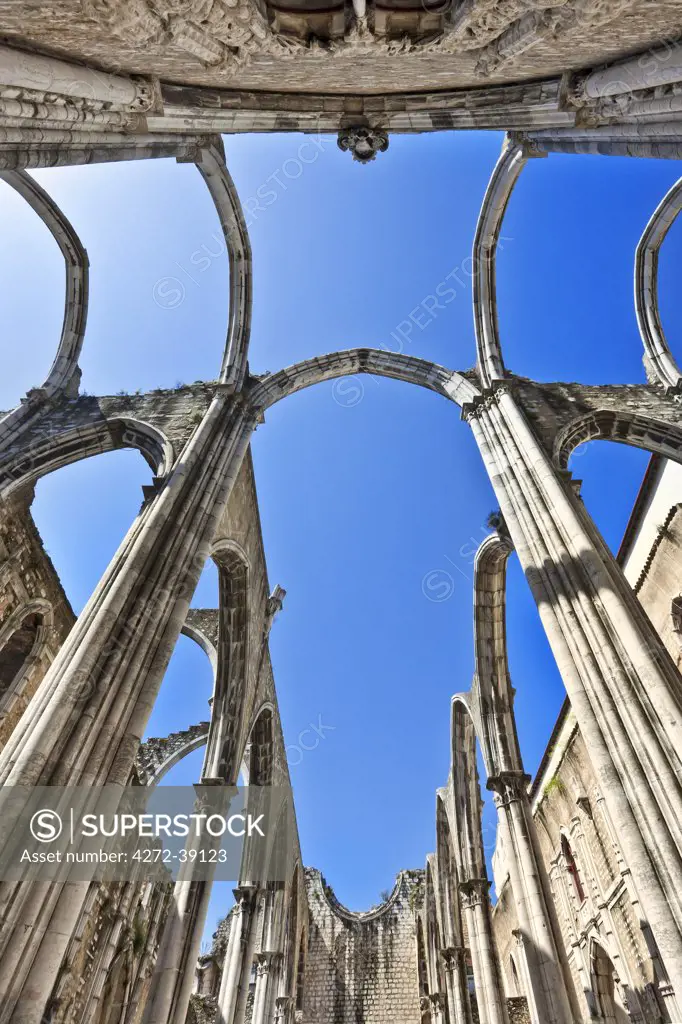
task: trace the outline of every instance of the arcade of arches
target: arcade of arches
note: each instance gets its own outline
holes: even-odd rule
[[[23,4],[0,0],[0,175],[46,223],[65,258],[66,294],[63,323],[48,376],[0,419],[0,785],[155,784],[187,753],[204,747],[202,783],[233,786],[241,773],[258,788],[290,784],[267,639],[285,592],[268,581],[249,444],[268,407],[307,386],[349,374],[372,373],[418,385],[458,407],[475,438],[501,508],[496,525],[477,552],[473,582],[475,654],[472,685],[452,697],[450,773],[435,795],[434,850],[423,868],[401,872],[388,899],[361,914],[342,907],[318,870],[303,867],[296,837],[287,880],[275,884],[242,877],[208,954],[199,952],[210,892],[209,882],[56,884],[0,883],[0,1024],[573,1024],[580,1021],[678,1023],[682,1018],[682,585],[682,374],[667,343],[656,296],[658,252],[682,205],[680,182],[660,199],[633,255],[636,307],[648,383],[609,386],[534,382],[506,370],[498,329],[495,280],[496,246],[509,197],[527,161],[561,152],[681,159],[682,149],[682,2],[637,0],[454,0],[448,5],[403,0],[276,4],[273,0],[135,0]],[[367,347],[331,353],[257,377],[248,371],[252,270],[247,224],[225,161],[220,132],[289,131],[337,133],[339,146],[361,164],[384,159],[393,133],[465,128],[505,128],[506,142],[483,201],[472,256],[477,365],[461,371]],[[80,391],[79,358],[87,329],[88,255],[64,214],[28,171],[39,168],[158,157],[194,163],[217,209],[230,261],[230,310],[224,356],[214,381],[142,394],[92,397]],[[154,470],[139,513],[81,615],[75,617],[30,516],[33,486],[44,475],[86,457],[121,448],[137,448]],[[566,690],[566,701],[535,779],[526,774],[518,745],[505,632],[506,569],[510,556],[520,559]],[[612,556],[582,503],[568,460],[575,447],[598,438],[650,451],[649,467],[617,559]],[[214,686],[208,719],[165,737],[139,742],[180,632],[199,644],[212,665]],[[499,826],[491,880],[482,845],[480,786],[491,790]],[[211,557],[219,568],[218,608],[188,608],[202,569]]]

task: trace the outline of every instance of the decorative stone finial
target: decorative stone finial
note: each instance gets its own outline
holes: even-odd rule
[[[354,160],[364,164],[375,159],[377,152],[384,152],[388,149],[389,141],[387,133],[381,129],[360,126],[340,130],[338,135],[337,144],[341,150],[351,152]]]

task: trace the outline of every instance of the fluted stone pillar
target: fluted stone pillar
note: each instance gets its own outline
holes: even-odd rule
[[[679,1001],[682,985],[682,772],[682,681],[664,646],[589,516],[574,492],[569,479],[555,467],[532,430],[505,381],[482,400],[477,400],[464,412],[473,429],[515,547],[529,583],[616,832],[646,916]]]
[[[441,950],[441,956],[443,961],[446,992],[450,1024],[471,1024],[471,1007],[468,990],[466,966],[466,952],[463,946],[448,947]]]
[[[549,889],[549,883],[537,849],[534,824],[528,796],[530,777],[521,772],[506,771],[488,778],[487,788],[493,791],[499,825],[504,841],[512,893],[517,913],[526,969],[528,1007],[532,1024],[569,1024],[580,1016],[572,1007],[568,987],[570,980],[564,971],[565,953],[558,928],[555,924],[556,917]]]
[[[150,987],[150,996],[143,1019],[145,1024],[185,1024],[194,978],[194,970],[200,951],[201,942],[211,893],[211,881],[180,880],[175,884],[172,902]]]
[[[233,1024],[244,1024],[246,1016],[247,1005],[258,937],[258,926],[261,915],[261,903],[263,894],[261,889],[257,888],[254,893],[253,900],[253,907],[247,923],[247,928],[243,945],[243,953],[236,997]],[[218,1024],[223,1024],[219,1020]]]
[[[150,988],[150,995],[143,1018],[144,1024],[185,1024],[194,981],[195,967],[200,952],[217,862],[188,857],[174,885],[170,911],[166,922]],[[221,843],[220,837],[191,837],[187,844],[189,848],[219,850]],[[227,819],[230,804],[229,790],[213,783],[219,794],[225,794],[218,802],[210,801],[212,812],[218,809]],[[204,790],[195,804],[195,813],[201,813],[208,808]]]
[[[258,954],[256,958],[256,980],[251,1020],[252,1024],[271,1024],[272,1020],[273,988],[276,983],[278,967],[281,956],[278,952],[266,951]]]
[[[506,1003],[500,970],[493,939],[489,893],[490,883],[487,878],[476,878],[460,883],[462,914],[466,924],[473,969],[476,997],[480,1024],[509,1024]]]
[[[245,956],[245,949],[248,943],[252,919],[257,910],[257,888],[245,885],[235,889],[236,910],[233,911],[218,997],[217,1016],[216,1024],[233,1024],[237,1003]]]
[[[164,484],[132,526],[0,756],[0,781],[6,785],[127,785],[140,741],[210,547],[215,528],[227,501],[255,424],[255,415],[238,399],[219,393]],[[25,883],[0,885],[0,1024],[40,1024],[67,946],[87,894],[88,884]]]

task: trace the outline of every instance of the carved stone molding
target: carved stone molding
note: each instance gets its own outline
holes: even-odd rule
[[[354,160],[365,164],[375,159],[377,152],[384,152],[388,149],[389,141],[387,133],[381,129],[361,126],[343,129],[339,132],[337,143],[341,150],[351,152]]]
[[[504,771],[487,779],[486,788],[494,793],[494,802],[497,807],[502,807],[527,796],[531,777],[523,771]]]
[[[466,949],[462,946],[448,947],[441,949],[440,954],[443,961],[446,972],[454,972],[464,966],[466,957]]]
[[[459,888],[462,906],[465,910],[489,902],[489,897],[490,881],[486,878],[473,878],[459,883]]]

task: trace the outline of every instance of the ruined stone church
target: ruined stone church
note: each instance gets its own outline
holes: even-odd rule
[[[46,380],[0,417],[0,781],[3,787],[104,785],[152,787],[188,752],[205,747],[202,784],[233,787],[242,771],[252,787],[289,784],[267,637],[284,593],[269,586],[249,445],[266,409],[303,388],[343,375],[373,373],[424,387],[458,408],[474,437],[499,502],[498,523],[477,551],[473,586],[475,653],[471,687],[451,697],[451,771],[435,795],[434,852],[421,870],[404,870],[384,903],[359,914],[342,907],[319,871],[303,866],[295,836],[289,877],[275,884],[243,876],[209,953],[199,950],[211,887],[208,881],[98,883],[0,881],[0,1024],[475,1024],[680,1023],[682,1007],[682,375],[665,337],[657,299],[658,252],[682,205],[682,182],[660,199],[633,255],[635,300],[648,383],[610,386],[535,382],[507,370],[497,328],[495,253],[508,199],[527,161],[563,152],[682,159],[682,2],[671,0],[354,0],[338,3],[286,0],[0,0],[0,175],[47,225],[65,258],[66,295],[62,330]],[[227,167],[220,134],[257,131],[333,133],[350,161],[386,160],[394,134],[467,129],[504,129],[507,140],[487,190],[472,246],[476,366],[456,369],[367,347],[331,353],[257,377],[248,371],[252,268],[246,220]],[[85,396],[78,385],[88,303],[88,257],[74,229],[31,169],[160,157],[194,163],[216,206],[230,259],[230,315],[223,361],[215,380],[132,396]],[[30,515],[33,486],[45,474],[98,453],[123,448],[140,450],[155,474],[141,509],[83,612],[76,619]],[[566,690],[566,701],[535,779],[526,774],[518,745],[505,633],[506,565],[519,558]],[[613,557],[587,511],[567,464],[576,447],[599,438],[650,451],[652,458],[619,554]],[[210,719],[176,734],[140,743],[172,651],[181,631],[203,648],[215,672]],[[480,790],[484,784],[493,794],[499,822],[492,880],[483,854]],[[220,607],[189,610],[191,595],[209,558],[219,567]],[[478,779],[477,748],[487,777]]]

